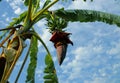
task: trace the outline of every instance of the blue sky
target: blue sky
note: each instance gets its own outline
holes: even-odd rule
[[[59,83],[120,83],[120,32],[120,28],[119,28],[115,25],[109,25],[101,22],[97,22],[91,23],[90,22],[86,23],[74,22],[69,22],[69,26],[65,29],[73,34],[70,37],[74,44],[74,46],[69,45],[67,55],[61,67],[60,65],[59,67],[58,63],[55,49],[53,45],[49,40],[51,36],[51,35],[46,28],[45,24],[46,22],[47,21],[43,20],[38,22],[35,26],[36,31],[39,32],[40,35],[47,45],[53,56],[54,61],[57,72],[58,77],[59,79]],[[53,6],[50,10],[53,10],[59,8],[65,7],[65,9],[86,9],[102,11],[115,14],[120,15],[120,4],[119,0],[110,0],[106,2],[106,0],[95,0],[92,2],[89,1],[91,0],[87,0],[87,2],[83,2],[82,0],[76,0],[73,2],[66,3],[64,2],[60,2]],[[12,19],[14,17],[16,17],[26,9],[23,4],[22,0],[3,0],[0,4],[0,28],[6,27]],[[45,68],[44,61],[45,51],[42,45],[39,43],[38,63],[36,71],[36,83],[43,83],[43,72],[44,66]],[[14,83],[15,77],[23,61],[23,56],[21,56],[14,69],[14,71],[10,78],[10,83]],[[24,83],[26,78],[26,71],[28,66],[29,60],[28,58],[28,61],[24,68],[24,71],[23,71],[18,83]],[[26,54],[25,53],[27,49],[25,49],[23,54]],[[41,0],[41,5],[43,4],[43,0]],[[29,39],[25,42],[28,43]]]

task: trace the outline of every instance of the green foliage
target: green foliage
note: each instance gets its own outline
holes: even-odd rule
[[[45,60],[46,68],[45,66],[44,73],[45,73],[44,77],[43,77],[45,81],[43,82],[46,83],[58,83],[58,81],[55,68],[54,65],[51,55],[47,54],[49,55],[46,55]]]
[[[43,76],[45,77],[43,77],[45,81],[43,82],[46,83],[58,83],[58,81],[55,68],[54,65],[51,55],[46,45],[39,35],[35,32],[31,33],[40,41],[46,50],[47,54],[48,53],[45,58],[45,62],[46,66],[44,70],[45,75]],[[29,72],[28,72],[28,73],[32,74]]]
[[[35,77],[34,79],[35,75],[35,71],[37,63],[37,57],[38,47],[37,38],[34,36],[32,36],[31,41],[32,42],[30,48],[30,63],[28,67],[27,72],[28,75],[27,76],[26,83],[35,83]]]
[[[43,8],[47,6],[51,1],[52,0],[46,0],[46,1],[43,6]]]
[[[120,16],[116,15],[103,12],[91,10],[65,10],[61,9],[53,12],[60,17],[61,17],[67,20],[68,21],[77,22],[75,21],[86,22],[92,22],[99,21],[110,24],[114,24],[120,27]]]
[[[47,16],[48,12],[47,11],[45,12],[37,18],[35,19],[37,20],[33,21],[33,24],[37,23],[40,19],[41,20]]]
[[[18,24],[22,22],[22,20],[23,22],[27,14],[27,11],[26,11],[22,13],[21,13],[18,18],[13,18],[13,20],[14,21],[10,22],[9,26],[15,26],[13,25]]]
[[[27,6],[28,6],[29,0],[24,0],[24,5]]]
[[[24,5],[27,6],[29,5],[29,0],[24,0]],[[32,4],[35,6],[36,5],[38,0],[32,0]],[[39,1],[40,1],[41,0],[39,0]]]
[[[24,21],[25,17],[26,17],[27,11],[24,12],[19,15],[19,17],[11,19],[14,20],[8,24],[10,25],[8,27],[7,25],[7,29],[9,27],[13,27],[15,25],[19,24]],[[5,38],[6,34],[10,31],[3,31],[3,32],[0,36],[0,41],[4,36]]]
[[[33,14],[34,15],[40,7],[40,3],[39,5],[40,0],[37,0],[36,4],[33,5],[33,10],[32,8]]]

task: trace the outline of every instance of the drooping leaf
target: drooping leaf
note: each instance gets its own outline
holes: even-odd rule
[[[23,20],[24,22],[25,16],[26,18],[27,11],[26,11],[22,13],[21,13],[18,18],[13,18],[13,21],[9,23],[9,25],[5,28],[12,27],[15,25],[20,24]],[[5,30],[7,31],[3,31],[3,34],[0,35],[0,41],[4,36],[5,38],[5,35],[10,31]]]
[[[13,18],[13,20],[14,21],[10,22],[9,26],[15,26],[13,25],[18,24],[23,21],[24,21],[25,18],[27,14],[27,11],[26,11],[22,13],[21,13],[18,18]]]
[[[56,72],[53,61],[51,55],[47,54],[49,55],[46,55],[45,60],[46,68],[45,66],[44,72],[45,74],[43,78],[44,78],[44,83],[58,83],[58,79],[56,73]]]
[[[110,24],[114,24],[120,27],[120,16],[119,15],[111,14],[105,12],[90,10],[65,10],[61,9],[54,12],[56,13],[54,14],[58,15],[58,16],[63,18],[67,20],[68,21],[72,21],[73,22],[77,21],[84,22],[92,22],[99,21]]]
[[[30,61],[27,71],[27,76],[26,83],[35,83],[35,71],[37,63],[37,55],[38,49],[37,44],[38,46],[37,39],[35,36],[32,36],[31,41],[32,42],[30,48]]]

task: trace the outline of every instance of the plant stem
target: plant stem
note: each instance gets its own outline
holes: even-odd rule
[[[17,83],[18,80],[22,71],[25,64],[27,60],[29,53],[30,49],[30,45],[29,48],[24,60],[20,69],[18,74],[14,83]],[[32,41],[30,44],[31,46]]]
[[[29,30],[32,25],[31,24],[31,17],[32,5],[32,0],[29,0],[29,3],[27,15],[24,22],[24,28],[22,32],[24,32],[28,30]]]
[[[10,28],[6,28],[0,29],[0,31],[8,30],[13,29],[14,29],[14,27],[8,27]]]
[[[14,31],[12,30],[8,36],[0,43],[0,47],[2,47],[5,42],[13,35]]]
[[[32,33],[34,36],[38,38],[38,39],[43,45],[49,55],[51,55],[45,43],[44,42],[37,33],[33,32],[35,33]]]
[[[55,0],[49,4],[44,8],[37,12],[37,14],[33,17],[32,22],[36,22],[35,21],[39,16],[43,14],[43,12],[44,12],[53,5],[60,0]]]
[[[8,30],[13,29],[19,28],[23,25],[16,25],[18,26],[11,27],[0,29],[0,31]]]
[[[29,3],[27,15],[24,23],[24,24],[28,23],[26,22],[31,20],[31,14],[32,4],[32,0],[29,0]]]

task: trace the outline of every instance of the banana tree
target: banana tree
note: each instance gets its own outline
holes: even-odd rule
[[[75,22],[75,21],[86,22],[92,22],[99,21],[110,24],[114,24],[118,26],[120,26],[120,16],[107,13],[98,11],[88,10],[68,10],[60,9],[52,11],[48,10],[51,7],[59,1],[60,0],[56,0],[50,1],[52,0],[46,0],[43,6],[44,7],[40,7],[40,0],[24,0],[24,4],[28,7],[28,10],[20,14],[18,18],[14,18],[7,28],[1,29],[0,31],[4,31],[2,36],[1,37],[5,36],[5,39],[3,39],[0,45],[3,49],[3,50],[0,57],[0,82],[3,83],[7,83],[10,76],[10,75],[14,68],[16,63],[18,60],[22,55],[23,50],[27,48],[26,47],[25,40],[29,38],[30,42],[29,48],[27,53],[26,51],[26,55],[20,70],[19,71],[18,75],[16,78],[15,83],[17,83],[18,80],[26,61],[27,61],[28,55],[30,58],[30,62],[28,67],[27,74],[26,83],[31,82],[29,83],[34,83],[35,81],[35,71],[37,64],[38,43],[38,39],[40,41],[46,50],[46,54],[45,61],[46,66],[44,70],[45,75],[44,76],[44,82],[47,83],[58,83],[58,79],[56,73],[56,71],[52,57],[50,52],[46,45],[37,32],[35,31],[34,26],[37,22],[44,18],[46,18],[47,22],[47,25],[49,30],[52,35],[53,36],[49,39],[54,43],[54,47],[56,48],[58,59],[60,65],[62,64],[64,59],[65,59],[68,44],[72,44],[73,46],[73,42],[70,40],[69,36],[71,33],[66,32],[65,28],[67,27],[67,23],[70,21]],[[5,34],[7,33],[8,35],[6,36]],[[87,0],[83,0],[85,1]]]
[[[0,78],[1,76],[0,81],[1,83],[5,83],[7,82],[10,75],[14,68],[17,61],[21,55],[21,54],[25,48],[26,47],[25,43],[24,43],[26,39],[30,39],[30,45],[22,66],[19,72],[17,77],[16,78],[15,83],[17,83],[19,77],[25,63],[27,59],[28,55],[30,55],[30,61],[27,72],[29,72],[28,73],[27,77],[26,82],[34,83],[35,82],[34,78],[36,65],[37,63],[37,59],[38,45],[37,41],[39,40],[43,45],[45,47],[47,54],[46,52],[45,64],[46,62],[45,74],[46,72],[44,79],[45,77],[45,82],[50,81],[57,82],[57,78],[53,61],[52,60],[51,55],[46,45],[39,35],[35,32],[34,27],[33,25],[37,22],[43,18],[45,18],[48,13],[48,8],[49,8],[57,2],[58,2],[58,0],[50,1],[51,0],[46,0],[46,1],[41,9],[39,5],[40,0],[24,0],[24,5],[28,7],[28,10],[23,12],[24,13],[20,14],[18,18],[14,18],[12,22],[10,24],[6,29],[1,29],[2,31],[5,30],[4,34],[2,35],[3,37],[6,33],[10,33],[9,34],[5,39],[4,38],[0,45],[3,49],[3,51],[0,57],[1,58],[1,62],[0,64],[2,65],[1,69]],[[50,76],[49,75],[53,77],[50,79],[46,79]]]

